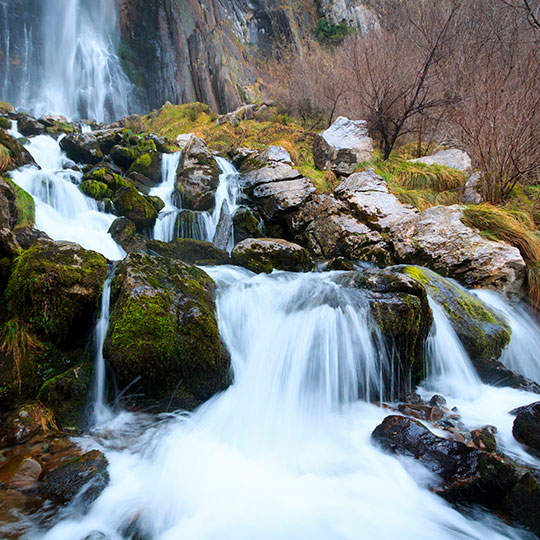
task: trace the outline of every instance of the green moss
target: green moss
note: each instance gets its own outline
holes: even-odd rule
[[[10,129],[11,125],[11,121],[8,118],[4,117],[0,117],[0,128],[5,129]]]
[[[138,192],[136,188],[132,187],[125,187],[118,190],[114,200],[114,204],[119,215],[123,216],[131,220],[139,230],[152,226],[157,216],[158,212],[153,204]]]
[[[14,188],[16,195],[16,203],[18,215],[16,227],[33,227],[35,223],[35,203],[33,197],[23,189],[18,186],[9,178],[4,179]]]
[[[72,125],[66,122],[55,121],[53,125],[46,128],[47,133],[51,135],[67,134],[75,132],[76,130]]]
[[[99,201],[105,198],[109,198],[112,196],[112,192],[106,184],[98,181],[90,180],[85,180],[80,184],[80,189],[83,193],[92,198]]]

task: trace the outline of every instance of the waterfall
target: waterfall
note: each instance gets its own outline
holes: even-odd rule
[[[228,266],[207,269],[218,285],[217,310],[220,333],[231,354],[235,383],[225,392],[215,397],[194,413],[173,415],[153,428],[144,430],[127,448],[106,450],[110,465],[111,483],[85,515],[65,519],[45,534],[45,540],[83,540],[91,534],[122,540],[137,536],[163,540],[180,538],[223,539],[359,540],[363,538],[412,540],[437,538],[442,540],[527,538],[526,534],[478,514],[476,519],[466,517],[424,488],[425,475],[418,464],[393,458],[371,444],[370,432],[389,412],[364,402],[353,402],[359,397],[368,399],[381,388],[381,371],[390,369],[388,359],[370,329],[371,323],[363,302],[363,291],[341,287],[333,274],[289,274],[255,275],[249,271]]]
[[[125,254],[108,233],[109,228],[116,216],[101,212],[96,201],[82,193],[79,188],[83,173],[68,168],[75,165],[63,153],[57,141],[50,136],[43,135],[31,138],[25,146],[32,155],[40,168],[33,166],[26,166],[9,174],[14,182],[33,196],[36,207],[36,227],[46,233],[54,240],[65,240],[75,242],[86,248],[101,253],[110,260],[118,260],[123,258]]]
[[[174,240],[175,224],[178,213],[178,209],[173,201],[177,178],[177,172],[181,156],[181,152],[177,152],[172,154],[162,154],[162,163],[161,167],[162,177],[162,184],[150,190],[150,195],[159,197],[165,202],[165,206],[161,211],[157,218],[153,233],[154,239],[166,242],[170,242]]]
[[[126,115],[137,106],[129,100],[133,89],[116,56],[119,42],[117,23],[117,3],[110,0],[43,0],[34,6],[27,0],[22,8],[9,1],[3,0],[0,5],[4,21],[4,62],[2,66],[2,98],[39,116],[43,114],[62,114],[71,119],[89,118],[99,121],[110,121]],[[21,22],[15,29],[10,27],[10,20]]]
[[[115,270],[111,269],[104,284],[103,289],[100,308],[100,315],[95,328],[94,335],[95,352],[94,375],[93,408],[93,423],[96,427],[110,421],[113,417],[113,413],[107,404],[106,395],[106,367],[103,352],[104,344],[109,324],[110,314],[110,308],[111,286]]]

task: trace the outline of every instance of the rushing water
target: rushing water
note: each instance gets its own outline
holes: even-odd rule
[[[386,455],[370,443],[370,433],[387,414],[383,409],[355,399],[373,397],[382,382],[381,373],[389,363],[372,331],[360,291],[345,289],[336,283],[335,273],[258,275],[232,266],[206,269],[218,284],[217,308],[220,331],[231,354],[235,383],[194,413],[172,415],[120,448],[117,443],[102,446],[110,462],[111,483],[84,516],[77,514],[57,525],[43,536],[48,540],[81,540],[98,531],[111,540],[127,539],[137,535],[154,540],[199,539],[227,539],[358,540],[366,538],[381,540],[432,540],[526,538],[530,536],[481,513],[467,518],[424,488],[429,475],[415,462]],[[530,401],[531,394],[492,388],[479,396],[458,398],[469,423],[475,423],[474,410],[484,409],[488,398],[495,401],[502,390],[505,398],[493,408],[487,419],[500,421],[508,406]],[[448,337],[443,315],[436,316],[433,350],[441,350]],[[440,366],[442,379],[447,366]]]
[[[41,0],[34,8],[30,5],[22,8],[9,0],[1,0],[0,5],[3,29],[4,63],[1,67],[0,88],[2,98],[37,115],[45,114],[62,114],[72,119],[87,118],[103,121],[115,119],[132,112],[136,104],[129,102],[133,87],[122,69],[117,54],[119,35],[117,24],[117,3],[110,0]],[[22,27],[10,28],[11,22],[22,19]]]
[[[54,240],[64,240],[76,242],[85,248],[97,251],[111,260],[118,260],[123,258],[125,254],[108,233],[109,228],[116,216],[101,212],[97,202],[80,191],[79,186],[83,174],[70,168],[75,165],[65,156],[56,140],[50,136],[42,135],[30,139],[25,146],[40,167],[28,166],[10,173],[14,182],[33,196],[36,207],[36,227],[46,233]]]

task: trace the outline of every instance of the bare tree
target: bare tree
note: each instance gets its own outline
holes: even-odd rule
[[[530,26],[537,30],[540,30],[540,2],[537,0],[500,0],[501,3],[508,7],[521,11],[525,15],[526,19]]]

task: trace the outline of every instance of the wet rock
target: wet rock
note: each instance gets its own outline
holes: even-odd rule
[[[497,242],[484,239],[475,231],[464,225],[461,221],[463,207],[455,205],[432,207],[419,214],[415,214],[395,224],[391,231],[396,257],[402,262],[414,264],[422,264],[444,275],[454,277],[470,287],[486,287],[498,289],[510,296],[519,294],[524,281],[525,271],[525,264],[518,249],[502,242]]]
[[[471,431],[471,439],[473,444],[479,449],[487,452],[492,453],[496,452],[497,448],[497,444],[495,436],[497,432],[497,428],[494,426],[484,426],[484,427]]]
[[[68,242],[56,242],[49,240],[39,240],[29,250],[25,251],[15,260],[6,293],[9,316],[22,318],[30,323],[36,332],[57,344],[70,343],[87,336],[91,331],[102,288],[107,272],[106,259],[100,254],[86,250],[76,244]]]
[[[117,144],[112,147],[110,151],[110,156],[113,162],[118,166],[126,170],[128,170],[137,158],[138,154],[135,148],[128,147]]]
[[[124,217],[116,219],[111,225],[108,231],[117,244],[119,244],[126,253],[139,250],[140,251],[146,251],[146,242],[142,235],[137,233],[135,223]]]
[[[373,144],[366,127],[366,122],[361,120],[354,121],[340,116],[329,129],[316,136],[313,148],[313,154],[316,167],[322,170],[329,169],[338,174],[347,175],[353,173],[357,164],[371,159],[373,152]]]
[[[32,436],[49,427],[52,422],[52,412],[44,407],[39,402],[29,402],[19,407],[14,411],[7,415],[0,428],[0,447],[19,445],[24,443],[29,440]]]
[[[42,468],[38,461],[30,457],[26,457],[22,455],[16,455],[3,464],[0,470],[0,484],[9,489],[16,489],[25,490],[33,488],[36,484],[42,472]]]
[[[17,223],[18,219],[17,196],[14,185],[6,179],[0,177],[0,228],[13,229]]]
[[[138,231],[142,231],[149,228],[153,227],[157,218],[158,212],[153,204],[144,196],[139,193],[135,187],[123,187],[118,189],[113,200],[114,207],[119,215],[128,219],[134,223]]]
[[[187,238],[180,238],[168,243],[152,240],[147,243],[149,251],[156,254],[167,258],[179,260],[189,264],[202,265],[217,265],[230,264],[230,255],[226,250],[220,249],[212,243],[204,241]]]
[[[325,268],[326,271],[355,271],[355,264],[351,261],[343,257],[337,257],[330,260],[327,264]]]
[[[227,201],[224,201],[223,205],[222,205],[218,222],[212,242],[220,249],[227,249],[232,236],[233,228],[233,221]]]
[[[526,473],[520,479],[511,491],[509,495],[507,504],[511,518],[515,522],[519,523],[532,531],[538,536],[540,536],[540,487],[537,479],[531,473]]]
[[[215,193],[219,181],[220,169],[214,157],[202,139],[195,136],[191,135],[184,147],[178,173],[178,182],[176,187],[176,191],[181,197],[184,208],[192,210],[211,210],[215,205]]]
[[[525,445],[535,452],[540,453],[540,402],[535,402],[519,410],[513,424],[512,433],[517,441]]]
[[[471,157],[465,152],[455,148],[442,150],[432,155],[410,160],[408,161],[420,163],[427,165],[438,165],[456,169],[465,172],[470,172],[472,165]]]
[[[43,123],[36,119],[28,115],[24,114],[16,115],[18,130],[24,137],[30,137],[45,134],[46,127]]]
[[[78,495],[82,504],[89,505],[97,498],[109,483],[108,462],[105,456],[96,449],[73,459],[47,474],[39,488],[40,495],[53,501],[63,504],[70,502]]]
[[[215,286],[211,278],[202,270],[177,260],[158,256],[154,257],[139,253],[132,253],[119,264],[112,285],[110,324],[105,344],[105,357],[109,360],[121,388],[131,385],[130,392],[142,391],[141,399],[154,398],[163,400],[166,407],[168,400],[179,396],[200,402],[210,398],[214,394],[228,386],[230,361],[227,351],[220,341],[213,296]]]
[[[103,153],[95,136],[90,133],[75,133],[65,136],[60,142],[60,146],[69,158],[78,163],[98,164],[103,158]]]
[[[50,240],[47,234],[40,230],[30,227],[19,227],[14,230],[14,234],[18,243],[23,250],[29,249],[31,247],[39,240]]]
[[[24,147],[20,142],[10,135],[4,130],[0,128],[0,144],[9,150],[10,160],[5,171],[13,170],[28,165],[38,166],[29,152]]]
[[[294,272],[309,271],[313,268],[313,263],[306,249],[296,244],[280,239],[248,239],[241,242],[235,246],[232,252],[232,260],[234,264],[245,267],[257,273],[265,272],[270,273],[275,269],[290,271]]]
[[[450,501],[477,503],[486,505],[497,504],[504,500],[517,481],[518,476],[514,467],[499,457],[468,446],[460,442],[441,438],[435,435],[418,421],[399,416],[389,416],[372,432],[372,438],[376,443],[389,452],[413,458],[420,461],[429,470],[436,473],[440,481],[431,486],[439,494]]]
[[[247,206],[239,206],[233,216],[233,220],[234,240],[235,244],[240,242],[249,238],[260,238],[265,236],[265,226],[260,216]]]

